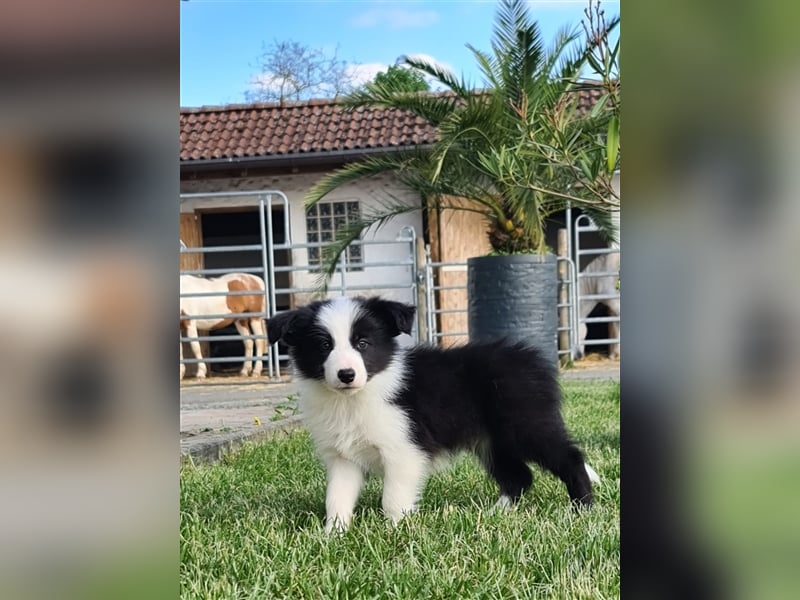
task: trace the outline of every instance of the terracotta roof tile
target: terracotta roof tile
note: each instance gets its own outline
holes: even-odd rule
[[[370,149],[387,149],[433,143],[436,130],[425,121],[409,113],[393,109],[361,107],[351,112],[333,100],[312,100],[306,102],[275,104],[261,103],[216,107],[182,108],[180,112],[180,158],[182,162],[237,157],[270,157],[306,153]],[[596,90],[581,91],[580,108],[587,109],[594,105],[601,93]]]
[[[330,100],[314,100],[302,103],[233,105],[222,107],[207,107],[180,110],[181,161],[248,156],[277,156],[303,153],[362,149],[370,147],[395,147],[431,143],[434,138],[434,129],[421,119],[407,113],[384,109],[360,109],[351,113],[346,112],[342,105]],[[372,120],[377,112],[383,119]],[[380,127],[385,119],[386,127]]]

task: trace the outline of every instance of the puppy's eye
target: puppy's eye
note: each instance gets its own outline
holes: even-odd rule
[[[323,351],[327,351],[331,350],[331,345],[330,341],[325,340],[320,343],[320,347]]]
[[[357,345],[358,350],[364,351],[362,350],[366,350],[369,344],[368,340],[362,338],[362,339],[358,340]]]

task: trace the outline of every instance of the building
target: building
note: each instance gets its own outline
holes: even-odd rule
[[[316,100],[295,103],[235,105],[180,109],[181,172],[180,194],[222,194],[275,189],[285,194],[287,202],[272,205],[272,234],[276,244],[291,239],[293,244],[331,241],[339,226],[346,224],[353,214],[364,214],[391,198],[421,207],[421,199],[386,175],[336,189],[309,214],[302,203],[309,188],[324,175],[348,163],[368,157],[433,143],[436,130],[423,120],[402,111],[379,108],[361,108],[350,111],[332,100]],[[193,247],[257,243],[259,234],[258,195],[186,197],[181,201],[180,240]],[[396,217],[380,234],[391,237],[408,225],[431,246],[432,260],[444,262],[464,262],[468,257],[484,254],[489,249],[482,216],[458,210],[440,215],[418,211]],[[407,250],[399,247],[368,246],[348,252],[348,280],[359,286],[374,286],[375,290],[399,277],[408,278],[408,272],[398,276],[397,268],[359,271],[359,262],[389,263],[407,258]],[[261,257],[249,252],[182,256],[182,268],[236,268],[261,265]],[[279,267],[316,264],[320,257],[314,249],[296,248],[275,251],[274,264]],[[296,289],[312,287],[317,279],[313,272],[276,272],[276,288]],[[467,281],[464,266],[441,267],[439,284],[458,287]],[[442,308],[466,306],[466,291],[454,290],[441,293],[438,304]],[[439,331],[466,331],[465,314],[441,315]],[[290,293],[276,298],[277,310],[305,303],[309,296],[304,293]],[[555,249],[557,229],[565,224],[564,215],[554,217],[548,232],[548,243]],[[588,109],[596,100],[597,90],[582,92],[581,105]]]

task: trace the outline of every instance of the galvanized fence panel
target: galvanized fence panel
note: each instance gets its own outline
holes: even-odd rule
[[[316,279],[320,267],[307,261],[278,266],[275,262],[275,252],[287,251],[293,258],[297,251],[330,246],[330,242],[308,243],[292,243],[288,200],[282,192],[271,190],[259,191],[181,194],[181,202],[191,199],[254,198],[253,206],[258,208],[259,230],[259,244],[188,248],[181,240],[180,247],[181,254],[241,252],[259,252],[261,260],[259,266],[181,270],[180,275],[196,275],[212,277],[234,272],[249,273],[261,276],[265,283],[264,293],[266,310],[262,313],[226,313],[181,315],[181,320],[218,319],[259,317],[267,321],[277,313],[277,296],[298,294],[317,295],[319,290],[316,280],[313,285],[279,286],[276,282],[276,274],[287,273],[312,275]],[[413,227],[408,226],[401,229],[396,238],[358,240],[352,244],[363,246],[392,246],[405,249],[403,259],[364,261],[357,264],[357,275],[342,259],[328,285],[328,296],[338,294],[345,295],[363,292],[386,292],[390,290],[408,290],[412,302],[416,305],[418,269],[416,257],[416,233]],[[278,344],[270,344],[265,331],[264,335],[199,335],[191,337],[181,334],[179,342],[211,342],[264,339],[267,344],[264,362],[271,380],[280,381],[281,362],[289,357],[280,354]],[[205,356],[201,359],[184,357],[181,364],[214,363],[240,363],[246,360],[243,342],[241,355],[221,357]],[[378,269],[391,271],[398,268],[405,269],[406,273],[392,278],[391,282],[368,284],[353,279],[369,280],[369,272]],[[273,211],[275,207],[282,208],[285,242],[277,244],[273,238]],[[180,298],[220,296],[254,295],[248,291],[182,293]],[[416,324],[411,336],[418,341]]]
[[[557,302],[557,310],[567,309],[568,315],[566,321],[568,325],[562,325],[559,317],[558,334],[566,330],[569,334],[569,343],[567,347],[561,347],[560,338],[559,334],[559,346],[558,353],[559,357],[569,355],[571,359],[576,358],[577,348],[576,306],[577,282],[575,262],[571,258],[558,256],[556,262],[565,264],[567,268],[567,274],[565,278],[560,278],[558,282],[560,286],[566,286],[566,302]]]
[[[209,193],[189,193],[180,195],[181,203],[194,199],[253,198],[253,207],[258,208],[259,230],[259,243],[255,244],[218,246],[212,247],[188,247],[181,241],[180,254],[203,254],[245,252],[250,251],[260,253],[261,266],[253,267],[241,267],[194,269],[181,270],[179,274],[213,277],[235,272],[259,275],[265,282],[264,292],[265,308],[264,312],[202,314],[180,315],[181,320],[224,319],[240,319],[261,318],[265,322],[275,313],[274,294],[274,275],[272,267],[272,261],[274,242],[272,232],[272,208],[283,208],[284,228],[287,237],[291,235],[289,225],[289,203],[285,193],[275,190],[249,191]],[[270,348],[265,330],[263,335],[209,335],[185,336],[181,333],[180,342],[242,341],[242,354],[237,356],[215,357],[205,356],[201,359],[182,357],[181,364],[214,363],[242,363],[246,360],[256,361],[260,357],[266,364],[269,378],[275,380],[278,375],[274,353]],[[253,296],[253,291],[228,291],[216,292],[181,293],[181,298],[198,297],[227,297],[245,295]],[[253,358],[244,355],[244,340],[252,340],[255,346],[256,340],[264,340],[266,356],[257,357],[255,347]]]
[[[426,244],[425,251],[425,259],[424,272],[427,324],[427,342],[434,345],[440,345],[445,337],[468,337],[468,331],[440,331],[440,315],[449,314],[467,314],[467,308],[466,304],[460,307],[445,309],[440,306],[441,293],[444,292],[457,290],[466,292],[467,288],[466,283],[462,285],[446,285],[441,283],[443,269],[449,268],[462,268],[466,270],[467,262],[438,262],[432,260],[430,246]]]
[[[446,338],[468,337],[468,331],[441,330],[442,316],[457,314],[467,315],[466,284],[458,285],[443,281],[443,273],[449,270],[466,270],[467,262],[433,262],[429,246],[425,246],[424,263],[418,264],[416,248],[417,236],[413,227],[404,227],[394,239],[360,239],[353,243],[362,247],[387,245],[404,248],[402,259],[362,261],[355,265],[346,264],[344,255],[328,284],[328,296],[408,290],[410,301],[416,305],[418,284],[424,286],[424,306],[417,307],[423,313],[426,342],[436,345],[442,344]],[[312,285],[307,282],[319,276],[319,266],[294,259],[298,251],[306,251],[310,248],[324,249],[329,243],[294,243],[291,239],[288,198],[278,190],[181,195],[181,201],[194,198],[252,197],[258,210],[260,240],[258,244],[189,248],[181,241],[180,254],[197,253],[258,252],[261,259],[259,266],[183,270],[181,274],[215,276],[233,272],[252,273],[261,276],[265,283],[265,312],[253,313],[190,315],[191,319],[261,317],[267,321],[277,313],[277,297],[285,295],[319,295],[317,281]],[[618,272],[583,273],[579,269],[581,257],[606,255],[620,251],[615,248],[595,248],[581,247],[581,233],[598,231],[589,218],[582,214],[571,228],[574,238],[574,258],[558,257],[566,266],[567,275],[558,282],[567,287],[566,300],[557,302],[557,310],[568,309],[567,326],[560,322],[558,332],[569,331],[569,347],[559,349],[559,355],[577,356],[583,340],[579,339],[581,327],[591,323],[619,323],[619,317],[587,317],[581,313],[582,303],[619,299],[619,289],[613,294],[581,294],[581,282],[593,277],[618,276]],[[278,344],[268,345],[264,359],[270,379],[276,382],[280,378],[282,362],[289,357],[279,354]],[[267,339],[266,330],[264,335],[214,335],[180,336],[181,342],[229,341]],[[277,244],[272,237],[273,207],[283,208],[285,242]],[[403,273],[377,284],[369,279],[369,271],[403,269]],[[464,304],[446,307],[440,306],[441,296],[454,291],[464,291]],[[275,275],[284,273],[301,275],[299,285],[278,286]],[[244,351],[241,356],[205,357],[201,361],[208,363],[229,363],[244,362]],[[252,295],[252,292],[228,292],[221,293],[184,293],[183,297]],[[291,257],[288,265],[275,265],[275,252],[287,251]],[[590,340],[586,345],[613,344],[620,342],[616,339]],[[182,364],[196,364],[199,359],[185,357]],[[412,335],[414,341],[419,341],[416,321]]]
[[[575,325],[576,335],[580,338],[583,326],[595,323],[613,323],[620,324],[620,315],[614,315],[603,317],[592,317],[588,316],[599,303],[605,303],[609,301],[620,301],[621,295],[618,287],[612,292],[608,291],[598,294],[587,291],[589,280],[603,278],[619,278],[620,272],[604,270],[598,271],[587,271],[588,266],[577,273],[578,281],[576,299],[577,310],[574,311],[577,316]],[[582,234],[601,231],[588,215],[581,215],[576,219],[574,229],[576,263],[580,265],[581,257],[598,257],[620,254],[620,249],[615,247],[581,247],[581,240]],[[589,340],[581,339],[576,340],[579,353],[583,353],[583,349],[587,346],[608,345],[616,345],[621,343],[621,334],[614,338],[609,337]]]
[[[443,269],[452,268],[467,268],[467,262],[440,262],[432,260],[430,246],[426,244],[425,253],[426,263],[420,267],[424,275],[427,321],[427,342],[434,345],[440,345],[446,337],[468,337],[468,331],[440,331],[441,315],[454,314],[467,314],[468,310],[467,304],[454,308],[442,308],[440,300],[442,292],[457,290],[464,292],[466,297],[467,285],[446,285],[441,283]],[[574,358],[577,344],[577,333],[575,325],[575,295],[576,291],[575,262],[566,257],[557,257],[557,261],[566,263],[568,274],[566,278],[560,280],[559,284],[567,286],[567,302],[557,303],[557,309],[566,308],[569,312],[567,325],[558,327],[558,332],[569,331],[570,346],[558,350],[559,355],[569,355]]]
[[[406,255],[403,259],[384,261],[365,261],[348,265],[343,254],[335,271],[328,282],[326,297],[356,295],[366,292],[375,293],[408,290],[409,302],[417,305],[418,266],[416,256],[416,230],[410,226],[404,226],[395,238],[355,240],[352,244],[367,247],[387,246],[405,250]],[[317,265],[310,265],[303,263],[274,267],[274,273],[296,273],[308,275],[318,281],[321,268]],[[378,269],[406,269],[407,273],[394,277],[392,282],[358,283],[353,279],[369,279],[369,272]],[[287,295],[302,294],[319,297],[319,287],[317,281],[310,285],[272,288],[275,295]],[[293,251],[314,248],[324,249],[332,244],[328,242],[316,242],[312,243],[291,243],[274,245],[273,250],[282,250]],[[289,359],[286,354],[280,354],[275,343],[273,352],[275,371],[280,377],[280,361]],[[411,336],[414,342],[418,342],[418,330],[415,321]],[[348,270],[355,267],[359,270]]]

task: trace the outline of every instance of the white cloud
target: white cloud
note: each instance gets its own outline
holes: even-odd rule
[[[280,90],[281,84],[285,82],[282,77],[269,73],[262,73],[254,76],[249,82],[249,88],[252,90],[272,91],[276,92]]]
[[[425,62],[438,65],[438,66],[454,72],[453,67],[448,64],[438,60],[434,57],[428,54],[423,53],[407,54],[406,56],[411,59],[420,62]]]
[[[353,77],[353,85],[358,86],[374,80],[375,76],[380,72],[386,72],[390,66],[382,63],[363,63],[361,64],[352,64],[347,66],[347,74]]]
[[[381,63],[364,63],[360,64],[352,64],[347,67],[348,74],[354,77],[353,85],[358,86],[368,82],[373,81],[376,75],[381,72],[385,72],[389,69],[390,65]],[[408,56],[416,60],[438,64],[439,66],[449,70],[458,77],[458,74],[449,64],[438,61],[432,56],[425,54],[414,54]],[[431,77],[426,74],[422,74],[431,87],[431,91],[439,91],[443,88]]]
[[[359,14],[351,19],[351,25],[362,28],[371,27],[382,25],[395,29],[404,28],[427,27],[438,22],[440,17],[437,12],[430,10],[412,10],[404,8],[375,8]]]

